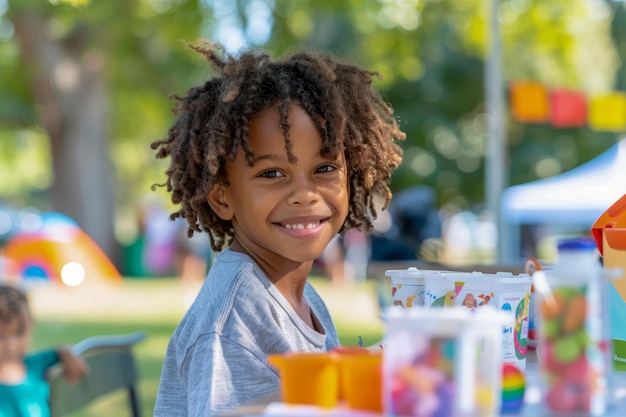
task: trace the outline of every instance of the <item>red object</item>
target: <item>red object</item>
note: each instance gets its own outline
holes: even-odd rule
[[[565,381],[556,384],[547,392],[546,401],[548,407],[550,411],[557,413],[569,414],[578,411],[588,411],[588,406],[587,408],[589,394],[588,390]]]
[[[551,107],[551,122],[554,127],[584,127],[587,123],[587,107],[586,98],[582,93],[566,90],[553,90],[550,95]]]
[[[564,366],[563,365],[562,374],[564,379],[572,383],[583,385],[589,384],[592,379],[592,369],[586,357],[587,356],[582,355],[573,362]]]
[[[560,373],[562,369],[562,363],[558,361],[555,357],[554,352],[554,344],[552,341],[546,340],[543,345],[540,359],[541,366],[546,370],[551,371],[555,371]]]
[[[592,234],[596,242],[596,244],[601,254],[604,255],[603,238],[603,232],[608,244],[611,248],[622,251],[626,249],[626,194],[618,200],[605,212],[598,218],[592,227]]]

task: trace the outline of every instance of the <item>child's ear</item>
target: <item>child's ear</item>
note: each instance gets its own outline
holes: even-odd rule
[[[226,221],[232,220],[233,216],[233,212],[231,208],[227,197],[227,193],[224,185],[216,184],[212,188],[207,195],[207,201],[210,206],[215,213],[222,219]]]

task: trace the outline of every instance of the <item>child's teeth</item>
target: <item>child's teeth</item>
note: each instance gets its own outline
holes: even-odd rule
[[[285,224],[285,228],[290,229],[306,229],[304,228],[311,229],[317,227],[318,223],[310,223],[306,225],[306,226],[302,224],[295,224],[291,225],[289,224]]]

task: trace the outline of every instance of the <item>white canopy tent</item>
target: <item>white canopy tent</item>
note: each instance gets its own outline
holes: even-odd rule
[[[520,227],[524,224],[533,224],[537,225],[548,224],[574,225],[591,229],[593,224],[603,212],[626,193],[626,138],[622,140],[595,158],[562,174],[548,178],[510,187],[503,191],[501,202],[501,215],[502,225],[508,229],[507,238],[500,246],[504,259],[508,262],[519,261]]]

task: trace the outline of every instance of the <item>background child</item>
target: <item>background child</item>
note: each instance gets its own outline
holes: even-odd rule
[[[307,280],[314,260],[320,256],[333,237],[352,228],[369,232],[379,208],[386,207],[392,195],[387,184],[403,153],[396,142],[404,139],[390,107],[372,87],[373,72],[322,53],[304,51],[274,60],[266,53],[252,50],[231,56],[218,44],[207,42],[191,47],[205,57],[216,73],[204,84],[191,88],[185,97],[174,96],[176,119],[166,139],[153,143],[157,158],[171,158],[165,186],[180,209],[169,217],[187,219],[189,236],[204,230],[218,255],[196,299],[171,338],[164,361],[154,416],[211,416],[278,391],[279,379],[276,369],[268,365],[266,355],[291,351],[326,351],[339,345],[335,328],[325,304]]]
[[[0,284],[0,417],[16,417],[49,416],[49,388],[46,378],[46,371],[52,366],[61,361],[65,378],[70,383],[77,383],[87,370],[87,364],[79,357],[74,355],[68,348],[62,347],[52,350],[40,351],[32,354],[28,354],[33,327],[33,321],[25,294],[17,288],[7,285]]]

